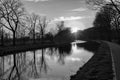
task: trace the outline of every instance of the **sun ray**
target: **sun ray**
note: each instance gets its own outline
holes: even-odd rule
[[[75,33],[79,30],[76,26],[75,28],[71,28],[71,33]]]

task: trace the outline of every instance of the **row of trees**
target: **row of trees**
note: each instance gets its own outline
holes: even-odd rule
[[[24,9],[21,2],[17,0],[0,0],[0,21],[1,27],[4,27],[11,31],[13,34],[13,45],[15,45],[15,40],[16,32],[21,23],[21,21],[22,21],[25,10]]]
[[[34,13],[31,14],[27,13],[23,5],[20,0],[0,0],[0,27],[1,31],[5,31],[10,32],[8,31],[12,32],[13,41],[13,45],[16,45],[16,37],[25,37],[28,32],[30,36],[31,34],[33,41],[33,43],[35,43],[35,39],[36,33],[37,31],[42,39],[43,39],[43,36],[44,38],[46,28],[50,21],[51,20],[48,20],[46,16],[41,16]],[[58,32],[59,32],[64,28],[60,26],[64,26],[64,21],[62,21],[56,25],[58,28]],[[1,43],[3,43],[3,34],[1,34]],[[51,35],[50,32],[49,34]]]
[[[100,35],[108,35],[105,37],[109,38],[110,42],[113,38],[115,38],[119,39],[120,38],[119,33],[120,35],[120,1],[118,0],[86,0],[87,4],[92,5],[92,9],[98,10],[96,14],[95,20],[94,21],[93,26],[97,28],[95,29],[98,31],[103,31],[99,33],[101,34]],[[99,30],[97,30],[98,27]],[[102,37],[104,36],[100,36]]]

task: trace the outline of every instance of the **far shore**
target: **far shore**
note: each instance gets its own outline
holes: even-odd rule
[[[70,44],[68,43],[59,43],[49,42],[45,43],[47,42],[40,43],[42,42],[38,42],[36,43],[26,44],[11,46],[13,45],[5,46],[0,46],[0,56],[6,56],[12,54],[16,54],[21,52],[30,51],[38,49],[40,49],[48,47],[59,47],[60,46]]]

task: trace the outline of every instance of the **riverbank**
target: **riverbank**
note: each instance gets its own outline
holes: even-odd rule
[[[102,43],[101,45],[95,54],[87,63],[88,64],[86,64],[81,68],[80,68],[76,74],[72,76],[71,75],[71,80],[113,80],[113,75],[114,77],[112,67],[112,61],[110,51],[109,45],[108,47],[107,43]]]
[[[13,46],[4,46],[0,47],[0,56],[4,56],[12,54],[16,54],[21,52],[30,51],[43,48],[50,47],[58,47],[64,45],[70,45],[67,43],[60,44],[56,43],[34,43],[36,44],[30,43],[32,44],[25,44]]]

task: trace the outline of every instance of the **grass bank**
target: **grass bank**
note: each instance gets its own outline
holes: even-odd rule
[[[97,51],[94,55],[83,67],[78,70],[78,71],[75,75],[71,76],[71,80],[113,80],[113,74],[112,65],[112,61],[110,52],[109,47],[106,43],[102,43],[98,50]]]

